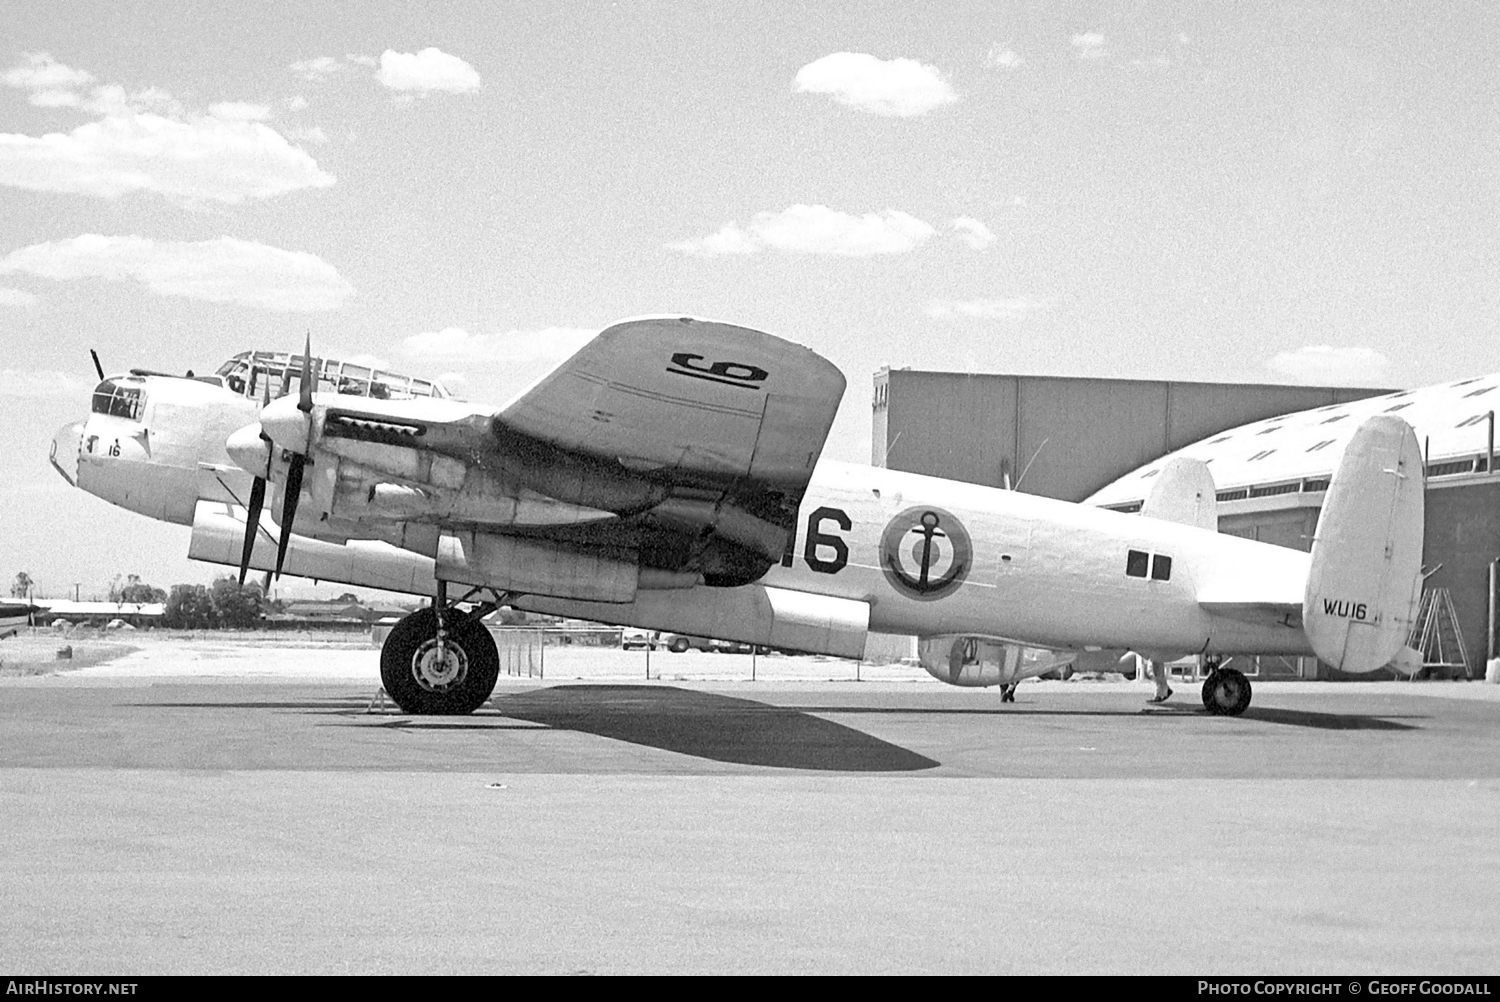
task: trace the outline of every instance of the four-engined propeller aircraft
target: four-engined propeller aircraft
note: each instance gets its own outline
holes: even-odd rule
[[[1200,654],[1211,669],[1202,696],[1211,713],[1240,714],[1251,701],[1249,680],[1220,661],[1231,654],[1314,654],[1343,671],[1368,672],[1387,664],[1403,646],[1419,599],[1425,474],[1414,432],[1396,415],[1373,416],[1353,436],[1329,487],[1311,554],[1216,533],[1212,479],[1203,463],[1175,461],[1139,514],[1125,514],[960,482],[819,459],[846,384],[837,367],[809,349],[752,329],[688,318],[643,318],[612,325],[505,407],[451,400],[438,384],[311,356],[254,352],[235,357],[217,375],[193,379],[139,371],[100,380],[88,421],[61,429],[53,443],[53,463],[71,483],[136,512],[192,526],[191,558],[249,568],[434,596],[392,630],[381,652],[382,683],[407,713],[471,713],[489,697],[498,677],[496,646],[480,619],[499,606],[858,659],[871,631],[918,636],[923,667],[951,685],[1006,685],[1064,664],[1081,650],[1133,651],[1152,660]]]

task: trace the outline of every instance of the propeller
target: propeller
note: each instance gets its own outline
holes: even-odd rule
[[[275,573],[278,580],[281,574],[299,499],[304,470],[307,460],[306,451],[291,451],[287,480],[283,492],[283,505]],[[310,448],[313,401],[310,332],[305,345],[297,408],[304,416],[306,430],[302,436],[304,450]]]
[[[247,510],[246,532],[243,545],[239,573],[239,585],[243,587],[248,571],[263,508],[267,482],[274,453],[270,438],[266,434],[263,428],[258,428],[258,438],[267,445],[266,452],[265,475],[254,475]],[[264,385],[263,408],[270,403],[270,387],[268,379]]]
[[[237,430],[226,442],[226,450],[239,466],[253,475],[240,566],[240,584],[246,578],[265,502],[265,492],[277,448],[285,450],[289,461],[284,485],[278,544],[274,574],[279,579],[284,566],[311,446],[314,378],[309,334],[302,361],[300,393],[295,401],[286,398],[291,376],[289,366],[282,382],[282,396],[272,401],[271,379],[265,381],[260,421]]]

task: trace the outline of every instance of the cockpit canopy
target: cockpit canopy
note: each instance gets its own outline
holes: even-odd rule
[[[91,404],[91,412],[132,420],[140,420],[143,403],[143,380],[136,376],[106,378],[98,384],[93,393]]]
[[[317,381],[314,391],[382,399],[410,399],[418,397],[448,398],[448,391],[438,382],[332,359],[312,357],[311,368]],[[262,400],[268,386],[271,398],[300,392],[303,356],[289,353],[255,351],[236,354],[216,371],[227,389],[251,399]]]

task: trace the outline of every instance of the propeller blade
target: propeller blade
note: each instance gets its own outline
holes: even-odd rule
[[[246,531],[242,551],[242,557],[239,570],[239,584],[243,587],[251,559],[265,498],[266,480],[260,477],[255,477],[252,484],[247,511]]]
[[[99,357],[95,350],[90,349],[90,353],[99,379],[103,381],[105,377]]]
[[[310,337],[310,331],[307,336],[304,353],[298,409],[306,413],[310,413],[313,407],[313,394]]]
[[[290,459],[288,473],[284,491],[281,525],[281,534],[279,539],[275,573],[278,580],[281,575],[299,498],[306,457],[299,453],[292,453]]]

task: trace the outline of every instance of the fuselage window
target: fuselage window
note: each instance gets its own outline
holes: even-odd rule
[[[1147,552],[1136,550],[1128,550],[1126,575],[1143,579],[1147,576],[1148,556]]]
[[[1170,579],[1172,560],[1168,555],[1158,554],[1153,554],[1151,574],[1153,580],[1165,581]]]

